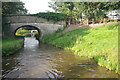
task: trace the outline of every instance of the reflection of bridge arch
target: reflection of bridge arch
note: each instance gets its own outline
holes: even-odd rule
[[[41,36],[41,32],[40,29],[35,26],[29,25],[25,25],[18,27],[14,32],[14,36],[15,36],[18,29],[22,27],[32,27],[38,31],[39,35],[39,38]]]
[[[46,34],[50,34],[53,33],[60,28],[63,28],[63,25],[55,24],[39,23],[12,23],[10,27],[11,35],[15,36],[14,35],[15,31],[22,26],[23,26],[27,25],[36,27],[37,30],[39,30],[41,37]]]

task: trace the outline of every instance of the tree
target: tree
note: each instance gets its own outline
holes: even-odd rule
[[[77,10],[78,15],[82,14],[82,12],[85,16],[86,21],[87,19],[87,25],[89,22],[89,20],[93,20],[93,19],[99,22],[102,22],[104,20],[102,19],[108,17],[106,16],[106,12],[110,11],[111,10],[117,10],[118,9],[119,11],[120,7],[118,7],[120,4],[119,2],[82,2],[78,3],[80,2],[76,3],[74,1],[75,6],[74,4],[76,10]]]
[[[77,20],[80,20],[80,18],[82,22],[82,17],[84,16],[82,16],[84,9],[84,8],[82,4],[83,3],[74,2],[74,7],[76,8],[74,8],[76,12],[75,17],[77,17]]]
[[[118,2],[57,2],[53,1],[52,3],[49,3],[51,8],[52,8],[57,12],[63,13],[67,15],[68,19],[67,21],[70,20],[74,19],[76,20],[80,18],[82,18],[83,15],[82,14],[86,15],[85,16],[84,20],[85,19],[87,20],[87,24],[89,24],[89,20],[93,20],[93,19],[98,22],[102,22],[103,18],[107,17],[106,16],[106,12],[110,11],[111,10],[116,10],[120,9],[119,4],[120,6],[120,3]]]
[[[70,24],[72,21],[74,13],[74,9],[73,11],[74,7],[74,6],[73,2],[54,2],[54,1],[51,3],[49,3],[49,7],[53,8],[55,11],[55,12],[59,12],[64,14],[67,15],[66,21],[70,26]]]
[[[27,13],[27,9],[25,8],[24,7],[24,3],[22,2],[3,2],[2,5],[2,14],[5,14],[3,15],[8,14],[26,14]]]

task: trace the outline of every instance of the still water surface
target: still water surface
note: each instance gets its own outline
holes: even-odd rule
[[[62,78],[60,77],[69,78],[116,78],[119,76],[113,71],[109,71],[102,67],[98,66],[93,63],[94,61],[84,57],[81,57],[77,55],[73,54],[73,51],[67,50],[65,50],[59,49],[49,45],[40,43],[34,38],[30,37],[26,38],[25,37],[24,44],[24,48],[14,55],[12,55],[8,57],[3,57],[3,68],[2,73],[3,71],[3,77],[6,78]]]

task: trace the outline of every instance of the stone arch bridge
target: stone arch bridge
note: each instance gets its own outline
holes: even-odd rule
[[[65,21],[61,21],[57,22],[49,21],[45,19],[36,17],[37,16],[9,16],[5,17],[5,18],[8,24],[9,22],[10,26],[10,34],[13,36],[16,30],[19,28],[23,26],[32,26],[37,28],[37,30],[38,28],[41,33],[41,37],[46,34],[50,34],[53,33],[59,29],[63,29],[64,24],[65,26]]]

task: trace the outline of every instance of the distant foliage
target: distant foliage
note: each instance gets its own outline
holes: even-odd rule
[[[38,31],[34,33],[33,36],[34,37],[38,40],[40,39],[40,35],[39,35]]]
[[[66,15],[62,13],[56,13],[52,12],[48,12],[46,13],[41,13],[33,14],[33,16],[35,16],[47,19],[49,22],[49,20],[53,20],[55,22],[59,21],[64,20],[66,19]]]
[[[18,36],[24,37],[27,36],[31,36],[31,30],[25,30],[24,27],[22,28],[20,28],[17,30],[15,35]]]

